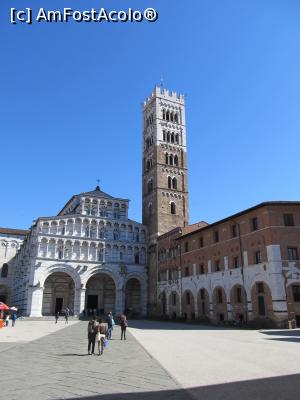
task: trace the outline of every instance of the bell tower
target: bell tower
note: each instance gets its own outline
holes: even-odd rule
[[[143,106],[143,160],[142,193],[143,224],[147,226],[149,234],[148,261],[148,280],[149,286],[148,311],[151,316],[159,315],[157,304],[157,237],[177,227],[188,226],[189,220],[187,167],[185,113],[185,103],[184,96],[156,86],[150,97],[145,100]]]
[[[153,243],[158,236],[175,228],[188,225],[189,221],[188,196],[186,141],[185,110],[184,96],[160,87],[155,87],[154,91],[144,103],[143,108],[143,183],[142,187],[143,197],[143,224],[148,225],[150,243]]]

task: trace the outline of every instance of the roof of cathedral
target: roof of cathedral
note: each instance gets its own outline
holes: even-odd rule
[[[114,197],[102,191],[98,185],[97,185],[95,189],[93,191],[85,192],[80,193],[81,196],[92,196],[101,198],[105,198],[119,200],[128,201],[128,199],[123,199]]]
[[[99,186],[97,185],[95,189],[92,191],[80,193],[80,195],[84,195],[91,196],[113,199],[114,198],[110,195],[102,191],[101,190]]]

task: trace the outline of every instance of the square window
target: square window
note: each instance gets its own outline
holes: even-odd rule
[[[216,272],[220,271],[220,260],[216,260],[215,263],[215,270]]]
[[[298,253],[298,251],[296,247],[288,247],[288,260],[290,261],[294,261],[299,260]]]
[[[189,250],[189,243],[187,242],[185,242],[185,252],[188,252]]]
[[[199,269],[200,269],[200,273],[201,275],[205,273],[204,266],[204,264],[200,264]]]
[[[239,257],[237,256],[235,257],[233,257],[233,268],[238,268],[239,266]]]
[[[258,221],[257,217],[253,217],[251,220],[251,227],[252,231],[258,230]]]
[[[231,229],[232,238],[237,237],[237,225],[233,225],[232,224]]]
[[[199,248],[202,248],[204,246],[204,242],[203,237],[200,237],[199,240]]]
[[[214,242],[219,242],[219,233],[220,232],[216,231],[214,233]]]
[[[294,226],[294,218],[293,214],[285,214],[283,215],[284,219],[284,225],[287,226]]]
[[[256,251],[255,254],[255,264],[260,264],[262,262],[262,258],[261,251]]]

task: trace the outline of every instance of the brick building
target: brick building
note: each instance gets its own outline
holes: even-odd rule
[[[295,319],[300,327],[300,263],[299,259],[300,243],[300,202],[275,201],[263,203],[211,224],[202,223],[197,229],[187,227],[175,229],[158,237],[158,301],[161,314],[170,318],[180,318],[204,320],[215,322],[226,321],[245,321],[250,324],[256,322],[261,326],[266,325],[286,326],[288,320]]]

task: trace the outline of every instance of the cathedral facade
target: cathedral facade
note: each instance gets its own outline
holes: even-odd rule
[[[147,228],[139,223],[128,219],[129,200],[116,198],[105,193],[97,186],[95,190],[73,196],[56,216],[39,218],[32,227],[15,258],[15,267],[11,301],[25,315],[36,317],[51,315],[68,307],[77,315],[94,313],[104,314],[110,311],[119,315],[125,311],[132,315],[145,316],[147,309],[147,276],[146,272],[147,250]]]

